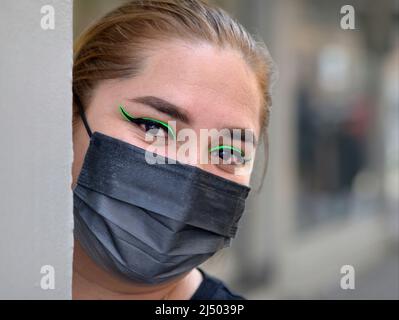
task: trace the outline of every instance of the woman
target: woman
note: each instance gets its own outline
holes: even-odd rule
[[[131,1],[98,21],[85,32],[76,43],[73,71],[74,113],[73,133],[74,153],[73,172],[75,236],[73,279],[73,299],[242,299],[239,295],[233,293],[219,280],[210,276],[196,267],[221,249],[228,246],[235,235],[249,189],[250,178],[257,142],[266,130],[270,105],[270,79],[272,72],[272,63],[265,46],[260,42],[256,42],[241,26],[220,9],[199,0]],[[193,156],[183,157],[187,153],[171,152],[183,146],[178,134],[187,129],[198,138],[203,129],[227,131],[228,142],[210,136],[190,144]],[[149,155],[165,160],[165,164],[149,162]],[[213,161],[202,161],[204,155]]]

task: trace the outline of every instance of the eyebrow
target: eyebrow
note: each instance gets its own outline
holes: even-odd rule
[[[128,99],[129,101],[134,102],[140,103],[148,106],[154,109],[171,117],[181,121],[187,124],[190,124],[190,119],[186,112],[182,108],[175,105],[167,101],[157,97],[153,96],[144,96],[138,97],[132,99]]]
[[[143,96],[139,97],[128,99],[128,101],[143,104],[148,106],[154,109],[171,117],[181,121],[187,124],[191,122],[190,118],[184,110],[180,107],[172,103],[158,97],[152,96]],[[247,130],[249,134],[245,134],[246,130],[243,128],[222,128],[229,131],[230,136],[231,140],[239,138],[243,142],[252,142],[253,145],[256,146],[258,142],[255,136],[252,131]],[[233,130],[240,130],[240,138],[235,135]]]

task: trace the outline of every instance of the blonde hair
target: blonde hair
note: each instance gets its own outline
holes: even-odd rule
[[[74,120],[78,111],[78,102],[84,107],[89,103],[94,88],[103,80],[127,78],[137,76],[142,68],[146,57],[146,51],[157,41],[176,39],[193,42],[198,41],[204,41],[219,47],[235,49],[239,52],[254,72],[264,99],[264,105],[261,122],[262,127],[267,126],[271,104],[271,84],[274,66],[265,44],[261,41],[257,41],[236,21],[228,15],[225,11],[202,0],[135,0],[128,3],[114,10],[100,19],[83,33],[76,42],[74,48],[73,83],[74,105]]]

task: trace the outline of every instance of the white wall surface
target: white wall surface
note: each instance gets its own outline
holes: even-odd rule
[[[73,240],[72,193],[70,189],[71,179],[70,173],[72,157],[71,120],[72,95],[71,91],[72,69],[72,0],[2,0],[0,4],[0,299],[69,299],[71,295],[72,260]],[[55,11],[55,30],[43,30],[41,24],[42,15],[41,8],[45,5],[52,5]],[[54,289],[43,290],[41,286],[42,277],[50,274],[41,274],[41,267],[48,264],[55,268]]]

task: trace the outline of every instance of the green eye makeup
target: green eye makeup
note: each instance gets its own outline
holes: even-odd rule
[[[119,110],[121,114],[127,121],[132,122],[138,125],[153,126],[158,126],[165,131],[176,141],[176,134],[173,128],[167,123],[163,121],[147,117],[135,117],[130,114],[126,111],[122,105],[119,105]],[[209,153],[228,151],[238,157],[240,157],[240,164],[244,164],[250,161],[250,158],[245,158],[244,152],[240,149],[233,146],[227,145],[220,145],[210,148],[209,149]]]
[[[239,154],[242,158],[243,164],[244,164],[251,160],[250,158],[245,158],[244,155],[243,151],[238,148],[237,148],[233,146],[225,145],[220,145],[222,146],[217,146],[209,149],[210,154],[211,153],[217,151],[221,152],[219,151],[228,150],[233,151]]]
[[[147,117],[143,117],[139,118],[140,117],[135,117],[130,114],[124,109],[122,105],[119,105],[119,110],[123,117],[130,122],[139,123],[143,121],[149,121],[153,123],[156,123],[162,126],[173,138],[174,139],[176,139],[176,135],[173,129],[170,125],[163,121]]]
[[[226,145],[220,145],[222,146],[217,146],[209,149],[209,152],[212,152],[216,151],[225,150],[225,149],[234,151],[238,152],[242,157],[243,155],[243,154],[242,150],[239,149],[235,147]]]

